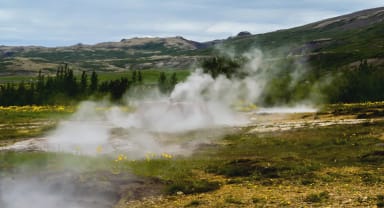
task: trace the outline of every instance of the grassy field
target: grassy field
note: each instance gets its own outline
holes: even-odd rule
[[[144,207],[159,203],[158,207],[258,207],[308,207],[313,206],[328,207],[338,207],[342,206],[355,207],[382,205],[384,183],[384,152],[382,134],[383,122],[359,124],[351,126],[341,125],[311,129],[301,129],[275,133],[249,134],[246,128],[235,134],[229,135],[214,146],[202,148],[193,157],[180,159],[168,163],[161,160],[152,163],[144,162],[132,168],[138,175],[155,176],[168,180],[168,176],[174,180],[170,189],[172,194],[181,191],[186,194],[146,200],[129,202],[122,200],[118,207]],[[216,190],[206,193],[197,193],[210,191],[209,187]],[[183,177],[177,177],[180,172]]]
[[[7,144],[27,138],[35,137],[43,135],[46,131],[52,129],[54,127],[58,120],[64,118],[74,112],[75,108],[72,106],[17,106],[1,107],[0,105],[0,146],[3,146]]]
[[[0,76],[0,84],[12,83],[27,82],[36,82],[37,80],[37,76],[25,76],[15,75],[13,76]]]
[[[70,167],[79,167],[87,171],[82,177],[99,172],[107,172],[119,176],[127,172],[131,172],[138,176],[154,180],[159,186],[163,195],[156,195],[143,198],[123,195],[115,207],[277,207],[384,207],[384,120],[368,120],[360,124],[334,125],[323,127],[303,128],[272,132],[258,133],[251,133],[252,126],[239,129],[221,139],[217,140],[211,144],[201,146],[192,156],[180,157],[166,154],[158,155],[149,155],[144,160],[131,160],[123,155],[91,157],[58,153],[24,152],[0,152],[0,172],[7,172],[22,164],[28,164],[39,172],[60,171],[57,161],[66,160]],[[383,107],[383,103],[366,103],[364,104],[354,104],[326,106],[318,115],[326,114],[330,116],[343,115],[358,117],[380,118],[382,114],[378,113]],[[30,122],[25,117],[33,119],[48,119],[53,115],[63,117],[73,110],[69,108],[59,108],[66,111],[51,110],[46,113],[35,113],[18,111],[1,120],[1,124],[13,119],[15,130],[18,122]]]
[[[181,80],[185,80],[188,75],[190,74],[190,70],[169,70],[165,69],[161,70],[160,69],[152,70],[148,70],[141,70],[143,78],[143,83],[146,84],[157,84],[159,77],[161,72],[164,72],[169,79],[172,73],[176,73],[177,79],[181,81]],[[119,79],[122,77],[128,77],[130,80],[132,76],[132,71],[127,71],[129,72],[118,72],[120,73],[112,72],[103,72],[99,73],[99,78],[101,82],[104,81]]]

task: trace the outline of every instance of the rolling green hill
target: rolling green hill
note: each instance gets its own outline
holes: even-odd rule
[[[224,45],[235,48],[238,52],[243,52],[255,47],[273,54],[278,54],[281,56],[293,55],[294,56],[307,56],[314,67],[333,68],[344,66],[355,66],[359,63],[361,59],[368,59],[368,63],[376,65],[384,65],[384,7],[377,8],[361,11],[346,15],[329,19],[294,28],[262,34],[234,37],[224,41]]]

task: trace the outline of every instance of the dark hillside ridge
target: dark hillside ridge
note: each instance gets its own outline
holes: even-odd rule
[[[310,28],[314,29],[318,28],[322,28],[330,30],[330,29],[345,30],[358,29],[367,27],[384,21],[384,7],[375,8],[361,11],[360,11],[345,15],[324,20],[306,25],[298,28],[305,28],[309,29]]]
[[[379,65],[383,65],[384,49],[384,7],[380,7],[361,11],[321,21],[290,29],[280,30],[273,32],[248,36],[238,36],[225,41],[224,45],[230,46],[236,48],[238,52],[243,52],[255,47],[274,54],[278,54],[284,57],[288,55],[303,56],[309,57],[310,62],[315,66],[334,68],[338,68],[342,66],[355,66],[359,63],[361,59],[368,59],[369,64]]]

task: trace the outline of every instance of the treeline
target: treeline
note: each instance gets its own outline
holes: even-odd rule
[[[233,76],[240,76],[242,75],[240,70],[239,70],[243,65],[245,61],[246,60],[240,57],[232,58],[228,56],[216,56],[208,59],[205,59],[202,63],[202,68],[204,69],[204,73],[208,73],[209,74],[214,78],[221,74],[225,75],[227,78],[231,78]]]
[[[331,71],[327,69],[303,69],[298,72],[291,68],[301,67],[296,64],[286,64],[282,66],[284,70],[280,70],[275,76],[269,80],[263,92],[262,101],[265,105],[274,105],[295,103],[308,100],[317,103],[350,103],[374,101],[384,101],[384,67],[369,65],[366,60],[362,60],[358,66],[353,68],[342,68]]]
[[[266,83],[260,97],[256,102],[261,105],[268,106],[291,104],[308,100],[319,103],[344,103],[374,101],[384,101],[384,67],[369,65],[367,60],[362,60],[358,66],[354,68],[343,68],[331,70],[323,68],[306,66],[304,60],[300,60],[291,57],[275,61],[264,68],[257,70],[262,80],[255,79],[255,81],[265,81]],[[226,77],[242,77],[249,76],[242,69],[247,60],[239,58],[223,57],[215,57],[205,60],[202,64],[205,72],[210,73],[214,78],[223,73]],[[255,77],[259,76],[256,73]]]
[[[112,101],[119,101],[127,90],[128,90],[133,86],[138,86],[143,85],[143,75],[141,71],[133,71],[130,77],[123,77],[113,80],[100,82],[98,75],[94,70],[90,75],[86,72],[84,70],[79,78],[75,77],[73,70],[69,68],[67,64],[66,64],[59,67],[55,76],[46,76],[39,72],[36,82],[21,82],[17,84],[7,83],[9,84],[0,85],[0,106],[23,105],[43,105],[66,104],[70,104],[92,97],[103,97],[108,95]],[[164,72],[161,72],[159,77],[159,81],[158,85],[161,91],[165,93],[169,92],[177,82],[176,74],[175,73],[168,79]]]
[[[171,74],[170,78],[167,78],[166,74],[163,72],[161,72],[159,76],[158,83],[158,89],[164,94],[166,94],[172,92],[175,86],[178,82],[178,80],[175,72]]]
[[[328,91],[329,97],[329,101],[333,103],[340,102],[348,103],[355,102],[380,101],[384,101],[384,67],[369,65],[366,60],[362,60],[357,68],[353,70],[344,69],[341,76],[335,79],[329,87],[324,90]]]

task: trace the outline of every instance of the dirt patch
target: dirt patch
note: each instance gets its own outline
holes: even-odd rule
[[[254,114],[250,117],[252,122],[248,125],[254,127],[248,132],[251,133],[272,132],[277,131],[285,131],[293,129],[306,128],[311,128],[327,126],[334,125],[348,125],[364,123],[370,123],[384,120],[384,117],[374,117],[364,118],[357,115],[349,114],[351,115],[335,115],[331,113],[318,114],[316,113],[296,113],[292,114]]]

